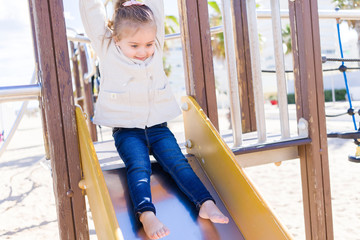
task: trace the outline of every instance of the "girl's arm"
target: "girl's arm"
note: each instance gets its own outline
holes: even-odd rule
[[[164,7],[163,0],[145,0],[145,4],[150,7],[150,8],[153,12],[157,26],[157,38],[159,41],[161,49],[162,47],[163,49],[165,35],[164,26],[165,15],[164,14]]]
[[[100,0],[79,0],[79,7],[82,21],[85,31],[87,35],[90,39],[92,44],[96,52],[101,47],[104,37],[107,31],[106,18],[106,11],[103,2]]]

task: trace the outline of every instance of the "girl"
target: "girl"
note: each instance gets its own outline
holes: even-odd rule
[[[150,183],[151,167],[149,152],[153,155],[165,171],[171,175],[179,187],[197,207],[199,211],[199,216],[217,223],[225,223],[229,221],[216,206],[213,199],[191,168],[181,151],[174,136],[167,127],[166,122],[181,114],[180,110],[170,89],[163,69],[162,54],[164,39],[164,17],[163,0],[148,0],[146,4],[134,0],[128,1],[119,0],[116,4],[113,19],[107,25],[105,9],[101,0],[80,0],[80,11],[85,30],[99,58],[101,75],[101,87],[96,105],[94,123],[112,127],[116,148],[126,167],[129,190],[136,216],[143,225],[145,232],[150,239],[161,238],[171,233],[155,215],[156,211],[151,199]]]

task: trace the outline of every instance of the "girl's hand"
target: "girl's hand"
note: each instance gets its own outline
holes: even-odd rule
[[[124,1],[123,6],[140,5],[146,5],[144,3],[134,0],[130,0],[125,2]]]

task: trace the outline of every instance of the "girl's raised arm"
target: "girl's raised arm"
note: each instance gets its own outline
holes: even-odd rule
[[[150,8],[153,12],[157,26],[157,38],[159,41],[161,48],[163,48],[165,35],[164,26],[165,15],[164,14],[164,5],[163,0],[146,0],[145,3],[146,5],[150,7]]]
[[[103,2],[100,0],[79,0],[79,7],[83,25],[87,35],[90,39],[93,46],[96,50],[101,47],[104,37],[107,31],[106,16],[106,11]]]

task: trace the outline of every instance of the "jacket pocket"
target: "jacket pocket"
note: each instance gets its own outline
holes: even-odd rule
[[[131,109],[130,104],[129,93],[128,91],[120,92],[115,92],[111,91],[103,90],[102,95],[101,108],[102,108],[104,112],[129,112],[129,115]]]
[[[168,85],[169,84],[164,84],[164,86],[163,86],[155,91],[156,93],[155,98],[157,102],[168,101],[170,98],[171,100],[172,94],[171,90]]]
[[[161,91],[166,89],[167,87],[167,83],[164,83],[163,85],[156,89],[159,91],[160,94]]]

